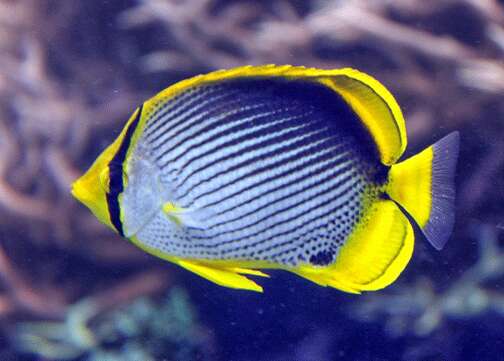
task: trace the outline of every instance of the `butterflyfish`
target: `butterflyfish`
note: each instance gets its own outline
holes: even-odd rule
[[[454,177],[460,137],[455,131],[412,157],[400,161],[407,144],[405,122],[399,105],[385,86],[369,75],[350,68],[326,70],[293,66],[263,65],[220,70],[181,81],[167,88],[137,108],[115,141],[101,153],[87,172],[73,184],[72,194],[91,210],[100,221],[148,253],[172,262],[221,286],[262,292],[262,288],[250,276],[269,277],[262,271],[270,269],[287,270],[318,284],[351,293],[381,289],[395,281],[409,262],[414,248],[414,222],[435,249],[442,250],[454,226]]]

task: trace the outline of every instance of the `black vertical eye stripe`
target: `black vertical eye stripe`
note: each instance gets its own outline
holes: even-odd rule
[[[109,192],[107,192],[106,196],[110,221],[120,235],[124,236],[123,226],[120,217],[119,195],[124,191],[123,175],[124,171],[123,167],[126,158],[127,152],[130,146],[132,137],[136,128],[137,127],[141,116],[143,105],[139,108],[135,118],[128,127],[125,135],[120,145],[118,150],[108,165],[109,169]]]

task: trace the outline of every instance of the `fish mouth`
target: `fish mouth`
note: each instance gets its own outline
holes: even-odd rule
[[[82,189],[82,187],[79,187],[78,182],[79,181],[76,181],[72,183],[71,188],[71,192],[72,196],[81,202],[83,202]]]

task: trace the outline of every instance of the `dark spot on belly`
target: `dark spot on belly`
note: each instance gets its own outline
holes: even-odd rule
[[[324,266],[329,264],[333,261],[334,257],[334,252],[329,251],[327,250],[323,250],[311,256],[309,260],[311,264],[320,266]]]

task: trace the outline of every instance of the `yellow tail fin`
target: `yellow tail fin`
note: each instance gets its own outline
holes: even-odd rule
[[[454,207],[455,195],[454,178],[459,149],[459,132],[453,132],[426,149],[412,157],[391,167],[387,189],[389,196],[406,210],[421,228],[428,241],[438,250],[442,249],[451,234],[454,223]]]

